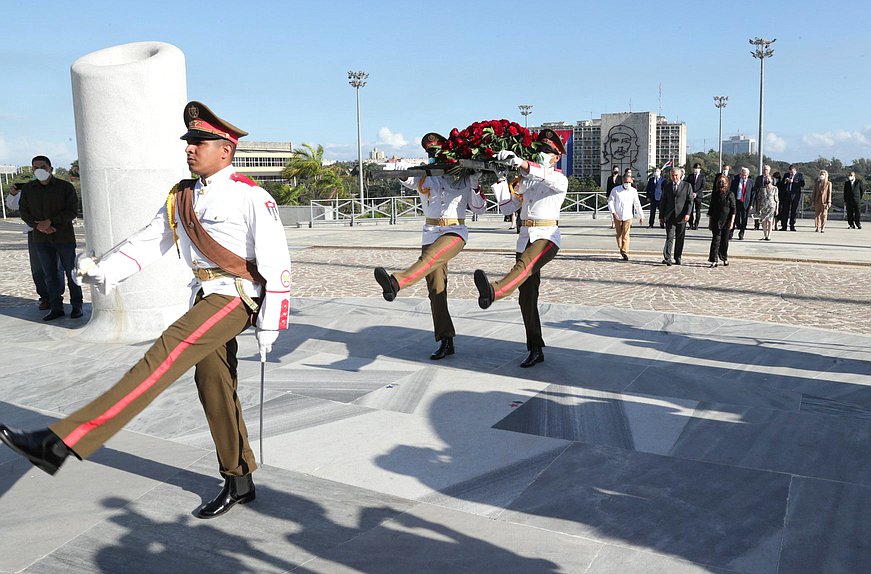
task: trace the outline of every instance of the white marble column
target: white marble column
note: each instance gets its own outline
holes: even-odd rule
[[[75,61],[71,68],[72,86],[87,249],[93,250],[98,257],[147,224],[165,201],[171,186],[189,175],[185,160],[184,143],[178,138],[184,133],[183,108],[187,100],[184,54],[177,47],[160,42],[141,42],[117,46],[91,53]],[[173,250],[162,259],[125,281],[106,297],[92,288],[93,316],[79,336],[91,341],[136,342],[155,338],[188,308],[190,272]]]

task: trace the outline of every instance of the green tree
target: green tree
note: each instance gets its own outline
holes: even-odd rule
[[[293,149],[291,158],[282,171],[282,177],[295,183],[289,189],[277,188],[274,196],[279,203],[286,204],[305,204],[312,200],[349,198],[347,181],[349,177],[346,171],[339,164],[325,165],[323,160],[324,150],[322,145],[314,147],[310,144],[303,144],[302,148]]]

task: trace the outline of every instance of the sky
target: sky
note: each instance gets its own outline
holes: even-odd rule
[[[518,104],[533,105],[530,125],[554,121],[574,122],[617,111],[661,111],[669,119],[687,123],[688,152],[717,148],[719,115],[712,96],[729,96],[723,115],[723,139],[739,133],[758,138],[760,62],[751,56],[750,37],[776,38],[773,57],[765,60],[765,153],[779,160],[798,161],[837,157],[846,163],[871,154],[871,3],[866,0],[762,0],[721,3],[707,1],[485,1],[273,1],[49,0],[0,0],[0,78],[0,164],[28,165],[32,155],[48,154],[56,166],[66,167],[77,155],[70,75],[72,62],[94,51],[131,42],[156,41],[173,44],[185,53],[188,99],[205,102],[217,114],[250,133],[251,141],[286,141],[324,145],[327,159],[357,159],[356,91],[348,83],[348,70],[368,71],[367,85],[360,90],[364,158],[376,146],[390,156],[421,157],[419,139],[430,130],[445,134],[475,121],[505,118],[523,123]],[[179,136],[185,131],[179,110]]]

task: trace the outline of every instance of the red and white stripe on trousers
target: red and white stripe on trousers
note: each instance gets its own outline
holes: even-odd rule
[[[451,249],[458,241],[462,241],[462,237],[456,236],[448,245],[437,252],[421,269],[399,281],[400,288],[412,281],[415,280],[427,271],[443,254]]]
[[[115,417],[134,401],[150,389],[173,365],[185,350],[197,341],[221,320],[241,304],[241,299],[237,297],[230,301],[221,309],[209,318],[187,337],[178,343],[168,354],[162,363],[142,382],[103,413],[97,417],[80,425],[62,440],[67,446],[72,447],[90,432]]]
[[[545,249],[543,249],[541,253],[534,257],[530,263],[519,276],[495,292],[494,296],[498,298],[503,295],[507,291],[513,289],[515,285],[525,280],[539,259],[553,247],[555,244],[549,241]]]

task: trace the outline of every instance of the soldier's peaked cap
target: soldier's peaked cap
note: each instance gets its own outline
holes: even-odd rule
[[[565,154],[566,152],[564,145],[560,137],[554,130],[545,128],[540,131],[538,137],[539,142],[547,144],[556,151],[561,154]]]
[[[425,150],[433,146],[440,147],[448,140],[443,136],[434,132],[430,132],[423,136],[421,143],[422,146]]]
[[[195,139],[211,140],[216,139],[225,139],[237,144],[240,138],[249,134],[220,118],[205,105],[197,101],[192,101],[185,105],[183,114],[185,125],[188,130],[180,139],[184,140]]]

